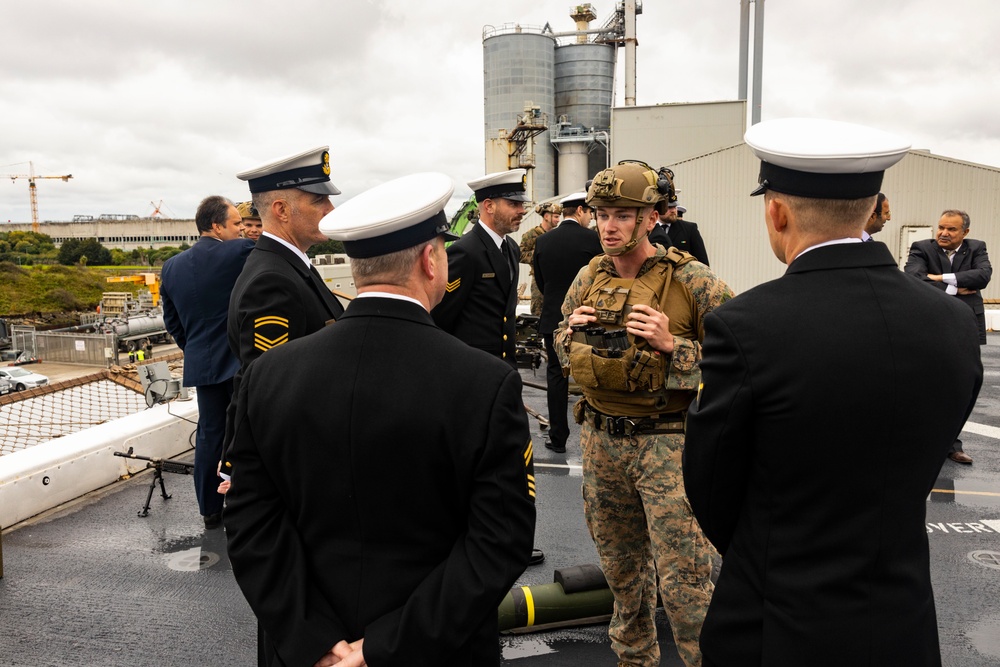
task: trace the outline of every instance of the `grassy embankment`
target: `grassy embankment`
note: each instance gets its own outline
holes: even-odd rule
[[[104,268],[60,265],[48,266],[20,267],[10,262],[0,262],[0,315],[17,315],[35,313],[47,313],[94,310],[101,300],[103,292],[108,291],[136,293],[141,286],[130,283],[106,283],[106,277],[131,272],[121,270],[128,267],[112,267]]]

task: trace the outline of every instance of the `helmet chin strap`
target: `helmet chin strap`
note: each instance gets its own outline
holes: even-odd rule
[[[602,247],[606,254],[613,257],[622,255],[627,253],[634,249],[649,233],[645,231],[640,237],[639,233],[642,228],[643,208],[637,209],[637,218],[635,227],[633,231],[632,237],[629,242],[622,246],[610,249],[602,243]]]

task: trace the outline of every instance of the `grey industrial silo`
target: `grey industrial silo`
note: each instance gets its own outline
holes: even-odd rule
[[[496,139],[500,130],[513,130],[529,101],[552,120],[554,109],[554,79],[555,39],[540,28],[517,25],[506,25],[499,28],[489,26],[483,31],[484,75],[485,139],[488,144]],[[540,201],[555,196],[555,152],[549,140],[549,132],[544,132],[534,138],[534,168],[529,170],[533,200]]]
[[[556,47],[555,53],[554,76],[557,131],[552,132],[558,154],[559,192],[570,192],[582,188],[585,181],[606,166],[611,114],[614,96],[615,48],[611,44],[589,43],[574,43]]]

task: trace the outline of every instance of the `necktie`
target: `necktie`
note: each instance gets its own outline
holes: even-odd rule
[[[507,265],[509,272],[509,277],[513,280],[514,271],[511,254],[509,250],[508,244],[506,238],[504,238],[501,243],[501,251],[503,255]]]

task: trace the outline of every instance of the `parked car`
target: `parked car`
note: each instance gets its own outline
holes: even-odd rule
[[[0,369],[0,379],[4,379],[8,381],[12,389],[16,391],[22,391],[29,388],[34,388],[42,386],[48,383],[48,378],[43,375],[29,371],[21,367],[6,367]]]
[[[5,378],[0,378],[0,395],[4,395],[10,393],[11,389],[11,385],[9,381]]]

